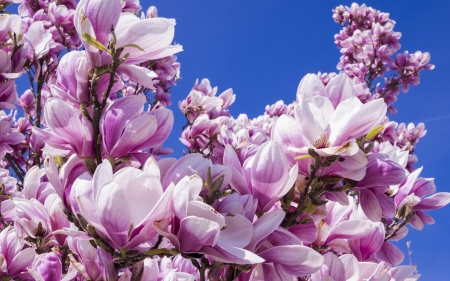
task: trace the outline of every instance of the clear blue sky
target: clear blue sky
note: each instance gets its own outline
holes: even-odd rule
[[[197,0],[183,1],[164,0],[160,1],[140,1],[145,10],[151,5],[158,6],[159,16],[177,19],[175,40],[183,45],[185,51],[179,55],[182,79],[173,90],[172,99],[175,103],[172,107],[176,114],[174,131],[166,145],[174,148],[178,157],[184,148],[176,141],[185,121],[177,109],[177,101],[182,99],[188,94],[196,79],[209,78],[212,84],[219,87],[219,93],[231,86],[237,95],[237,100],[231,108],[232,114],[247,113],[250,118],[262,114],[266,105],[282,99],[287,103],[293,102],[299,81],[306,73],[328,72],[335,71],[340,55],[334,43],[334,34],[338,33],[341,27],[333,22],[331,10],[338,5],[351,5],[351,1],[302,1],[298,0],[282,1],[219,0],[201,1]],[[425,122],[428,134],[418,145],[417,152],[419,160],[415,167],[424,166],[423,177],[434,177],[438,191],[450,191],[448,180],[450,172],[450,101],[448,84],[450,80],[450,24],[448,13],[450,9],[450,1],[367,1],[367,5],[388,13],[397,23],[395,30],[402,33],[402,50],[431,52],[431,63],[436,65],[435,70],[422,73],[420,85],[411,88],[407,94],[401,94],[396,105],[399,113],[390,118],[398,122]],[[435,225],[427,226],[421,231],[411,229],[407,237],[396,245],[406,250],[406,241],[412,240],[413,262],[418,264],[419,273],[423,274],[421,280],[450,281],[450,245],[448,241],[450,229],[450,206],[430,213],[436,221]],[[404,263],[410,263],[407,254]]]
[[[181,156],[184,148],[178,140],[185,120],[176,104],[188,94],[196,79],[209,78],[213,86],[219,86],[219,92],[232,87],[237,95],[237,100],[230,110],[235,117],[240,113],[246,113],[250,118],[262,114],[266,105],[282,99],[287,103],[293,102],[299,81],[306,73],[329,72],[335,71],[340,55],[334,43],[334,34],[338,33],[341,27],[333,22],[331,10],[338,5],[351,5],[351,1],[324,1],[288,0],[282,1],[228,0],[224,1],[214,0],[174,0],[140,1],[145,11],[151,4],[157,7],[161,17],[173,18],[177,20],[175,40],[183,45],[185,51],[179,54],[182,79],[173,90],[172,95],[175,125],[171,136],[164,146],[174,148],[176,157]],[[390,118],[398,122],[425,122],[428,133],[420,142],[417,149],[419,160],[415,167],[424,166],[423,177],[434,177],[438,191],[450,191],[450,185],[447,181],[450,174],[450,102],[448,86],[450,79],[450,23],[448,14],[450,10],[450,1],[416,1],[397,0],[393,1],[366,1],[367,5],[388,13],[397,23],[395,30],[402,33],[402,50],[431,52],[431,63],[436,65],[435,70],[422,73],[420,86],[412,87],[407,94],[401,94],[396,105],[399,113]],[[450,206],[430,213],[436,221],[435,225],[427,226],[420,232],[412,229],[406,238],[396,245],[405,250],[407,241],[412,239],[413,263],[417,263],[423,280],[445,281],[450,280],[450,247],[448,240],[450,229]],[[20,95],[28,86],[25,78],[17,82]],[[404,263],[410,263],[407,254]]]

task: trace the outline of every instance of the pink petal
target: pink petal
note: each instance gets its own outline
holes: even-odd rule
[[[289,231],[281,227],[279,227],[274,231],[267,237],[267,241],[268,241],[274,245],[302,245],[302,242],[293,234]]]
[[[378,188],[371,188],[372,193],[375,195],[382,210],[382,216],[387,218],[391,218],[395,216],[396,208],[395,210],[395,205],[394,201]]]
[[[302,276],[309,275],[317,271],[323,265],[324,261],[323,256],[312,249],[307,247],[301,246],[276,246],[268,249],[258,254],[268,262],[272,262],[281,266],[286,272],[295,276]]]
[[[168,109],[164,108],[159,108],[151,111],[146,114],[156,117],[157,128],[154,134],[150,136],[146,141],[139,145],[133,148],[134,150],[138,150],[146,148],[151,148],[156,147],[162,145],[164,141],[168,138],[172,130],[174,119],[172,111]]]
[[[133,20],[123,32],[117,34],[117,46],[123,46],[127,44],[135,44],[145,51],[128,47],[124,49],[123,54],[129,53],[130,55],[127,60],[127,64],[134,64],[148,60],[153,60],[172,55],[182,50],[181,46],[170,46],[174,36],[175,19],[155,18],[146,19],[137,21]],[[124,21],[121,17],[120,22]]]
[[[244,264],[256,264],[264,262],[264,259],[253,253],[249,251],[243,249],[230,246],[221,245],[217,245],[214,247],[205,247],[201,249],[201,252],[206,254],[210,256],[215,260],[221,262],[227,263]]]
[[[111,164],[109,161],[104,161],[99,165],[98,165],[94,174],[92,181],[93,190],[93,194],[92,198],[96,203],[99,198],[99,193],[103,185],[113,180],[113,172]]]
[[[349,240],[349,245],[352,250],[353,254],[357,257],[359,261],[366,261],[371,255],[379,250],[382,246],[384,242],[385,235],[384,226],[382,223],[374,223],[368,228],[369,232],[364,238],[353,240]]]
[[[370,222],[362,220],[350,220],[348,221],[344,221],[339,223],[334,227],[333,227],[324,244],[326,244],[331,241],[338,238],[341,239],[358,239],[367,235],[370,231]]]
[[[343,101],[349,98],[356,96],[356,93],[354,89],[351,81],[346,74],[342,73],[330,80],[325,89],[328,97],[332,103],[335,108]]]
[[[398,265],[403,262],[404,258],[404,255],[402,251],[391,243],[389,242],[385,242],[382,246],[380,250],[375,254],[376,257],[386,262],[389,266],[394,266]]]
[[[221,231],[218,241],[219,245],[227,245],[239,248],[244,248],[249,244],[252,239],[253,235],[253,225],[248,219],[241,215],[230,213],[226,213],[228,214],[223,214],[225,219],[226,227],[225,229]]]
[[[324,84],[323,83],[319,77],[315,74],[306,74],[302,79],[299,84],[297,91],[297,99],[301,96],[307,95],[312,96],[319,96],[326,97],[326,93]]]
[[[272,233],[276,229],[277,229],[280,224],[283,221],[285,214],[284,210],[278,209],[265,214],[253,223],[254,231],[253,237],[251,243],[245,248],[249,250],[254,251],[258,243]]]
[[[134,151],[138,151],[134,148],[145,142],[148,138],[154,134],[157,128],[156,119],[154,116],[146,115],[144,114],[130,121],[125,127],[121,137],[110,152],[110,155],[118,158],[128,154],[128,153]]]
[[[126,75],[132,80],[138,84],[150,89],[155,90],[155,88],[153,84],[153,79],[157,77],[158,75],[154,72],[146,68],[134,65],[130,65],[122,64],[119,68],[118,70],[122,73]]]
[[[302,241],[306,243],[312,243],[317,239],[318,235],[318,229],[314,221],[310,221],[304,224],[295,225],[289,228],[289,231],[292,233]]]
[[[360,190],[360,205],[364,213],[371,221],[375,222],[379,222],[381,219],[382,214],[382,210],[376,196],[369,190]]]
[[[103,136],[103,142],[107,151],[111,151],[122,135],[123,130],[130,121],[138,116],[142,113],[145,100],[145,96],[141,95],[133,95],[116,100],[108,106],[100,121],[100,129]]]
[[[267,280],[276,281],[282,281],[279,276],[273,265],[265,263],[261,264],[258,264],[253,270],[250,278],[249,281],[263,281]]]
[[[358,98],[354,97],[341,102],[336,109],[330,122],[331,133],[330,138],[331,143],[332,146],[342,144],[346,141],[362,136],[381,123],[386,114],[387,107],[383,99],[379,99],[371,101],[365,104],[361,103]]]
[[[188,216],[181,220],[180,229],[177,235],[180,241],[180,251],[187,253],[197,252],[203,247],[210,247],[215,246],[219,238],[220,230],[219,224],[217,222],[206,219],[193,216]]]
[[[125,245],[128,241],[128,232],[134,227],[131,224],[131,216],[126,198],[125,191],[115,183],[111,181],[111,183],[104,185],[99,192],[99,197],[97,203],[97,214],[100,219],[101,223],[104,227],[108,235],[114,243],[121,247]]]
[[[8,271],[8,275],[13,276],[17,274],[21,271],[26,269],[27,267],[31,267],[31,265],[36,255],[35,251],[36,250],[32,248],[28,248],[21,251],[16,255],[13,258],[7,269]]]
[[[283,151],[279,145],[273,141],[269,141],[260,147],[254,158],[251,170],[251,174],[252,192],[254,197],[258,198],[258,205],[262,211],[266,211],[272,207],[267,205],[270,201],[280,193],[289,177],[287,170],[287,161]]]
[[[311,276],[311,280],[313,281],[328,280],[325,278],[331,277],[331,280],[336,281],[346,281],[346,271],[344,265],[340,259],[332,252],[329,252],[324,255],[324,263],[320,270]]]
[[[79,133],[83,130],[80,118],[80,112],[77,112],[73,107],[69,105],[65,102],[59,99],[55,98],[51,98],[46,101],[44,114],[47,126],[58,136],[67,141],[75,150],[79,154],[82,150],[82,142],[83,144],[82,135]]]
[[[448,192],[440,192],[421,200],[418,204],[414,206],[414,210],[433,210],[441,208],[445,206],[450,203],[450,193]]]
[[[23,189],[25,197],[25,198],[29,199],[33,198],[37,198],[37,193],[39,188],[40,182],[40,170],[38,166],[33,166],[26,174],[24,180],[24,185]]]

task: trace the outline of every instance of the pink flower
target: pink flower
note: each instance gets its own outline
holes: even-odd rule
[[[142,171],[131,167],[124,168],[113,174],[112,167],[108,160],[99,165],[92,179],[88,174],[84,174],[76,180],[72,188],[73,197],[75,201],[71,202],[72,208],[75,212],[79,211],[83,216],[102,236],[107,237],[112,247],[117,248],[134,249],[143,243],[148,242],[157,235],[154,226],[154,222],[166,220],[171,216],[171,188],[163,192],[159,177],[159,167],[151,156],[145,164]]]
[[[66,155],[70,153],[75,153],[82,158],[94,156],[93,147],[92,124],[82,116],[80,110],[76,109],[60,99],[56,98],[51,98],[47,100],[44,109],[44,115],[47,127],[47,129],[40,129],[33,126],[33,133],[43,140],[45,139],[47,145],[55,149],[52,155]]]
[[[382,100],[376,100],[363,104],[355,96],[355,92],[350,81],[345,74],[341,74],[336,77],[324,88],[322,81],[315,75],[311,74],[304,77],[300,83],[297,95],[298,103],[294,112],[294,118],[286,115],[279,116],[272,133],[273,140],[281,144],[287,156],[289,162],[293,165],[295,156],[306,155],[309,148],[314,149],[320,156],[341,155],[345,160],[341,162],[334,162],[330,167],[319,169],[319,176],[336,175],[355,180],[361,180],[364,176],[366,171],[367,159],[356,143],[356,138],[366,134],[382,122],[386,114],[386,106]],[[304,159],[299,161],[299,171],[307,176],[310,172],[309,168],[314,159]]]
[[[258,210],[265,212],[271,209],[275,203],[285,195],[291,188],[297,178],[298,168],[295,164],[292,168],[288,168],[288,162],[281,147],[275,141],[268,141],[260,147],[255,155],[248,158],[242,166],[241,165],[234,150],[227,144],[224,155],[224,164],[229,166],[233,174],[230,185],[241,194],[252,194],[258,201]]]
[[[12,128],[12,115],[7,116],[4,111],[0,111],[0,159],[3,159],[6,153],[12,153],[13,151],[11,146],[19,143],[25,139],[24,135],[17,131],[16,129]]]
[[[141,95],[134,95],[115,100],[109,104],[101,118],[100,123],[100,131],[102,135],[104,151],[110,156],[118,158],[126,155],[140,152],[142,150],[160,146],[169,135],[173,125],[173,115],[170,110],[163,108],[155,109],[144,114],[143,111],[145,100],[145,96]]]

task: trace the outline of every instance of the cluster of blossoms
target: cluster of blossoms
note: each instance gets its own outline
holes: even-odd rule
[[[179,159],[161,157],[172,150],[163,146],[173,127],[170,92],[179,76],[180,65],[175,56],[183,47],[173,44],[175,20],[158,17],[155,6],[140,14],[141,7],[138,0],[112,0],[50,1],[20,0],[19,15],[0,13],[0,57],[3,67],[0,73],[0,274],[1,280],[121,280],[280,280],[417,280],[416,266],[400,265],[405,257],[394,243],[406,236],[409,225],[419,230],[435,221],[424,211],[440,208],[450,203],[450,193],[437,193],[432,179],[419,177],[423,168],[415,169],[414,147],[425,132],[423,124],[398,125],[385,117],[398,87],[418,84],[418,71],[429,68],[427,54],[401,55],[394,62],[388,57],[399,49],[399,34],[392,31],[394,22],[378,11],[354,4],[350,8],[336,7],[334,18],[340,23],[349,23],[336,39],[344,51],[339,66],[341,73],[308,74],[301,80],[294,102],[288,105],[281,101],[266,107],[264,114],[252,120],[243,114],[233,119],[228,110],[236,98],[231,88],[218,95],[207,79],[197,82],[185,100],[178,104],[188,121],[180,138],[190,152]],[[387,86],[372,93],[371,82],[387,73],[388,68],[399,72],[386,80]],[[25,73],[29,78],[31,88],[18,97],[14,80]],[[16,119],[16,113],[15,107],[22,108],[23,116]],[[12,1],[1,1],[3,10]]]
[[[395,113],[396,109],[391,105],[397,100],[397,96],[400,92],[400,87],[403,92],[407,92],[410,85],[416,85],[420,83],[419,71],[433,69],[434,65],[428,64],[431,54],[418,51],[412,54],[407,52],[396,54],[402,45],[398,42],[402,34],[393,30],[396,21],[391,20],[388,13],[383,13],[370,7],[353,3],[350,7],[338,6],[332,11],[335,22],[344,26],[340,33],[335,36],[335,42],[342,54],[340,61],[336,67],[341,70],[354,80],[353,83],[357,85],[358,98],[363,102],[375,99],[383,98],[388,107],[388,112]],[[377,82],[377,78],[383,78],[383,87]],[[395,55],[395,60],[391,57]]]

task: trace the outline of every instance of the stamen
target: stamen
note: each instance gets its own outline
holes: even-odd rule
[[[324,148],[328,148],[330,145],[330,143],[327,138],[327,134],[325,131],[320,138],[316,140],[313,144],[314,147],[318,149]]]

